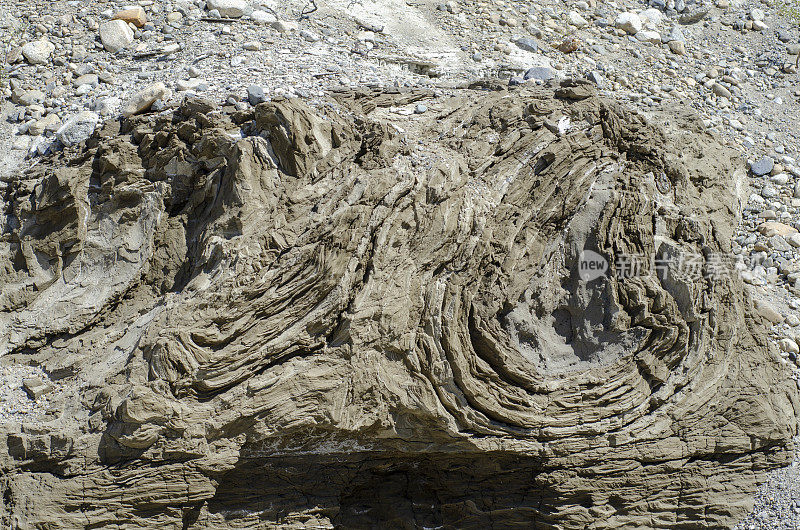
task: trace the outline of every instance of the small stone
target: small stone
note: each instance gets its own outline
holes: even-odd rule
[[[321,40],[319,36],[312,32],[306,29],[301,29],[299,34],[302,38],[308,42],[317,42]],[[374,33],[373,35],[373,42],[374,40]]]
[[[56,131],[60,127],[61,123],[57,115],[51,113],[29,125],[28,130],[28,135],[37,136],[47,131]]]
[[[44,395],[54,390],[53,385],[49,382],[45,382],[38,378],[25,378],[22,382],[23,388],[30,398],[35,400]]]
[[[634,35],[642,29],[643,25],[640,17],[636,13],[630,12],[626,12],[619,14],[615,21],[615,27],[619,28],[625,31],[629,34]]]
[[[263,89],[259,86],[255,85],[250,85],[247,90],[249,103],[254,106],[264,102],[267,100],[266,96]]]
[[[101,24],[99,28],[100,38],[105,49],[111,53],[115,53],[131,44],[134,39],[134,32],[128,25],[128,23],[122,20],[111,20]]]
[[[206,84],[200,79],[196,78],[192,78],[187,80],[180,80],[176,82],[176,87],[177,91],[181,91],[198,90]]]
[[[55,45],[43,37],[42,39],[25,44],[21,49],[21,53],[30,64],[47,64],[49,61],[52,54],[55,49]]]
[[[11,98],[13,103],[23,106],[31,106],[35,104],[43,102],[45,98],[45,94],[39,90],[26,90],[18,89],[12,91],[12,95]]]
[[[753,174],[757,176],[763,176],[769,174],[773,170],[775,162],[771,157],[765,156],[752,164],[750,169]]]
[[[528,38],[518,38],[514,43],[521,49],[533,53],[537,53],[539,49],[538,43],[534,39]]]
[[[635,38],[642,42],[649,42],[655,44],[661,44],[661,35],[657,31],[649,30],[643,30],[636,33]]]
[[[731,99],[732,95],[729,90],[722,85],[718,83],[714,83],[712,86],[712,92],[719,97]]]
[[[555,72],[552,68],[540,66],[536,66],[538,67],[533,67],[527,70],[524,76],[524,80],[531,80],[540,81],[544,82],[555,78]]]
[[[80,76],[72,81],[73,86],[78,87],[82,85],[89,85],[92,87],[97,87],[99,83],[99,77],[95,74],[85,74]]]
[[[414,112],[417,114],[421,114],[426,113],[428,109],[426,105],[422,104],[417,104]]]
[[[763,10],[756,8],[752,9],[751,8],[750,15],[751,19],[755,21],[760,21],[765,19],[765,14]]]
[[[252,12],[250,16],[253,21],[259,24],[271,24],[277,21],[277,17],[271,13],[266,11],[261,10],[257,10]]]
[[[292,21],[279,20],[271,23],[271,27],[282,33],[287,33],[293,31],[297,31],[299,27],[299,23]]]
[[[257,51],[261,49],[261,45],[260,42],[256,41],[248,41],[243,44],[243,49],[249,51]]]
[[[784,338],[779,341],[779,346],[782,352],[786,352],[792,354],[796,354],[800,353],[800,348],[794,340],[790,338]]]
[[[162,82],[158,82],[144,89],[133,96],[123,105],[122,112],[123,116],[131,116],[148,110],[155,101],[160,99],[162,100],[168,97],[169,91]]]
[[[794,233],[789,235],[784,238],[792,247],[796,248],[800,248],[800,233]]]
[[[568,14],[568,23],[578,28],[583,28],[589,25],[588,21],[575,11],[570,11]]]
[[[789,175],[786,173],[778,173],[770,177],[770,181],[774,184],[781,186],[786,185],[789,180]]]
[[[686,51],[684,42],[679,40],[673,40],[668,42],[668,46],[671,52],[677,55],[685,55]]]
[[[754,20],[752,25],[754,31],[764,31],[770,28],[769,27],[765,22],[764,22],[760,20],[756,20],[755,22]]]
[[[209,11],[216,10],[222,17],[239,18],[245,15],[250,7],[245,0],[206,0],[206,6]]]
[[[754,304],[757,315],[758,314],[773,324],[777,324],[783,321],[784,317],[779,313],[770,305],[766,302],[761,300],[756,300]]]
[[[694,12],[682,15],[678,20],[679,23],[685,25],[689,25],[697,23],[704,19],[709,13],[709,8],[704,8],[706,9],[701,9]]]
[[[143,27],[147,22],[147,18],[144,9],[139,6],[134,6],[118,12],[112,18],[116,20],[121,20],[127,23],[131,23],[138,28]]]
[[[587,75],[587,79],[596,84],[599,89],[606,89],[608,86],[608,82],[601,72],[597,70],[593,70]]]
[[[769,238],[769,245],[772,249],[783,252],[791,251],[792,248],[781,235],[776,235]]]
[[[121,100],[116,97],[109,97],[96,100],[91,109],[98,113],[102,116],[109,116],[115,113],[119,108],[121,104]]]
[[[653,28],[661,24],[665,18],[664,14],[660,10],[653,8],[649,8],[641,13],[639,15],[643,22]]]
[[[56,136],[61,143],[65,146],[69,146],[77,144],[87,139],[92,135],[100,120],[99,115],[91,111],[82,111],[71,117],[57,130]]]
[[[790,226],[783,223],[770,221],[772,222],[763,222],[758,228],[758,232],[768,238],[775,236],[775,235],[786,236],[793,234],[798,233],[798,230]]]

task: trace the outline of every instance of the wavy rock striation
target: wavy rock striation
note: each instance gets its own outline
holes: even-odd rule
[[[40,364],[63,393],[59,411],[39,420],[5,425],[0,440],[0,520],[10,527],[394,527],[680,528],[727,526],[752,506],[751,493],[766,471],[790,462],[798,391],[767,343],[763,325],[737,276],[711,274],[712,256],[726,251],[737,220],[742,172],[735,154],[688,116],[671,116],[663,128],[595,95],[586,84],[568,81],[557,87],[491,91],[465,89],[447,97],[418,92],[339,92],[316,109],[296,100],[268,101],[245,113],[191,98],[173,113],[138,116],[107,124],[82,146],[73,147],[4,183],[0,273],[0,352],[8,362]],[[670,267],[627,278],[612,272],[587,282],[578,274],[579,255],[588,249],[615,263],[629,254],[673,258]],[[431,112],[404,117],[395,112],[424,98]],[[696,276],[673,264],[699,254]]]

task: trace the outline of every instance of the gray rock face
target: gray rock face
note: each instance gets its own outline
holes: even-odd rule
[[[728,250],[736,219],[739,158],[694,120],[670,110],[668,131],[596,95],[590,82],[568,81],[552,89],[525,84],[510,91],[459,90],[445,97],[426,92],[341,91],[314,110],[297,99],[282,99],[229,113],[202,99],[188,98],[175,113],[137,115],[105,125],[85,149],[62,152],[7,181],[1,205],[7,228],[0,257],[0,353],[35,360],[58,388],[46,396],[58,414],[38,425],[0,423],[0,519],[56,529],[112,526],[235,528],[501,527],[640,528],[728,527],[747,511],[753,488],[766,471],[789,462],[798,389],[768,342],[763,321],[774,316],[754,309],[738,277],[693,276],[674,264],[689,256],[708,268],[711,254]],[[587,251],[614,265],[627,255],[674,258],[666,269],[627,276],[616,267],[587,281],[580,272]],[[400,117],[383,109],[416,105],[423,100],[429,111]]]

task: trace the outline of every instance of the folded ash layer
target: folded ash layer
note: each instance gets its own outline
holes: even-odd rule
[[[340,91],[316,109],[296,100],[273,101],[239,113],[191,98],[173,113],[139,116],[108,124],[85,144],[53,156],[4,184],[0,274],[0,350],[5,362],[40,365],[60,389],[59,413],[4,427],[0,440],[0,521],[17,528],[249,527],[676,528],[727,526],[748,511],[755,487],[767,471],[790,462],[798,391],[765,338],[765,329],[736,275],[709,274],[712,256],[726,251],[737,220],[742,173],[737,157],[691,117],[671,116],[660,127],[594,94],[586,84],[568,81],[558,87],[487,91],[464,89],[448,97],[419,92]],[[670,256],[669,269],[626,277],[611,273],[586,282],[578,273],[579,255],[589,249],[614,263],[627,256]],[[700,255],[701,273],[693,276],[674,263]],[[431,110],[423,114],[398,114],[422,99]]]

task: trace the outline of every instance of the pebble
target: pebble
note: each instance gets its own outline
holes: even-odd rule
[[[642,42],[649,42],[655,44],[661,44],[661,35],[657,31],[651,30],[641,30],[634,35],[636,39]]]
[[[786,352],[792,354],[796,354],[800,353],[800,348],[796,342],[791,338],[786,338],[780,339],[779,344],[781,351]]]
[[[267,99],[263,89],[259,86],[255,85],[252,85],[247,88],[248,98],[249,103],[254,106],[260,103],[267,101]]]
[[[547,81],[553,79],[555,76],[555,71],[551,68],[547,67],[537,66],[538,67],[533,67],[527,70],[524,75],[524,80]]]
[[[276,16],[269,12],[261,10],[256,10],[251,13],[250,18],[255,22],[259,24],[271,24],[277,21]]]
[[[56,132],[57,139],[65,146],[71,146],[77,144],[91,136],[100,121],[100,116],[94,112],[90,111],[81,111],[67,120]]]
[[[768,29],[769,29],[769,27],[765,22],[758,20],[754,21],[753,21],[752,25],[754,31],[764,31]]]
[[[125,116],[131,116],[148,110],[155,101],[161,99],[166,99],[169,93],[169,91],[162,82],[157,82],[135,94],[123,104],[122,113]]]
[[[31,399],[36,400],[40,397],[53,391],[55,387],[48,381],[37,378],[25,378],[22,382],[23,388]]]
[[[722,85],[718,83],[714,83],[712,86],[712,92],[719,97],[731,99],[732,95],[730,91]]]
[[[111,53],[115,53],[129,46],[134,41],[134,32],[124,20],[111,20],[100,24],[99,30],[101,41],[105,49]]]
[[[292,21],[281,20],[279,19],[272,23],[271,22],[271,27],[282,33],[288,33],[292,31],[297,31],[300,25],[296,22]]]
[[[757,176],[763,176],[769,174],[773,170],[775,162],[771,157],[765,156],[760,159],[752,164],[750,168],[751,172]]]
[[[192,78],[187,80],[180,80],[176,82],[176,87],[177,91],[188,91],[193,90],[198,91],[202,91],[206,89],[208,85],[203,80],[196,78]]]
[[[583,28],[589,25],[588,21],[578,13],[575,11],[570,11],[568,14],[568,20],[569,24],[578,28]]]
[[[33,136],[37,136],[46,132],[47,131],[56,131],[61,126],[61,122],[56,114],[48,114],[48,115],[34,122],[29,125],[27,133]]]
[[[538,43],[534,39],[528,38],[519,38],[513,42],[521,49],[533,53],[537,53],[539,49]]]
[[[235,18],[239,18],[243,16],[247,13],[249,6],[245,0],[206,0],[206,6],[209,11],[216,10],[221,17]]]
[[[127,23],[131,23],[135,26],[139,28],[143,27],[147,22],[147,17],[144,9],[140,6],[133,6],[118,12],[114,15],[113,19],[121,20]]]
[[[784,318],[781,314],[776,311],[770,304],[762,300],[755,300],[754,303],[755,309],[757,314],[761,316],[773,324],[777,324],[782,322]]]
[[[48,64],[51,56],[55,49],[55,45],[43,37],[42,39],[25,44],[21,49],[21,53],[30,64],[38,65],[41,64]]]
[[[625,31],[629,34],[634,35],[641,30],[643,26],[642,21],[638,14],[631,12],[624,12],[619,14],[615,21],[615,27],[619,28]]]
[[[668,46],[671,52],[677,55],[686,55],[685,42],[678,40],[673,40],[668,42]]]

